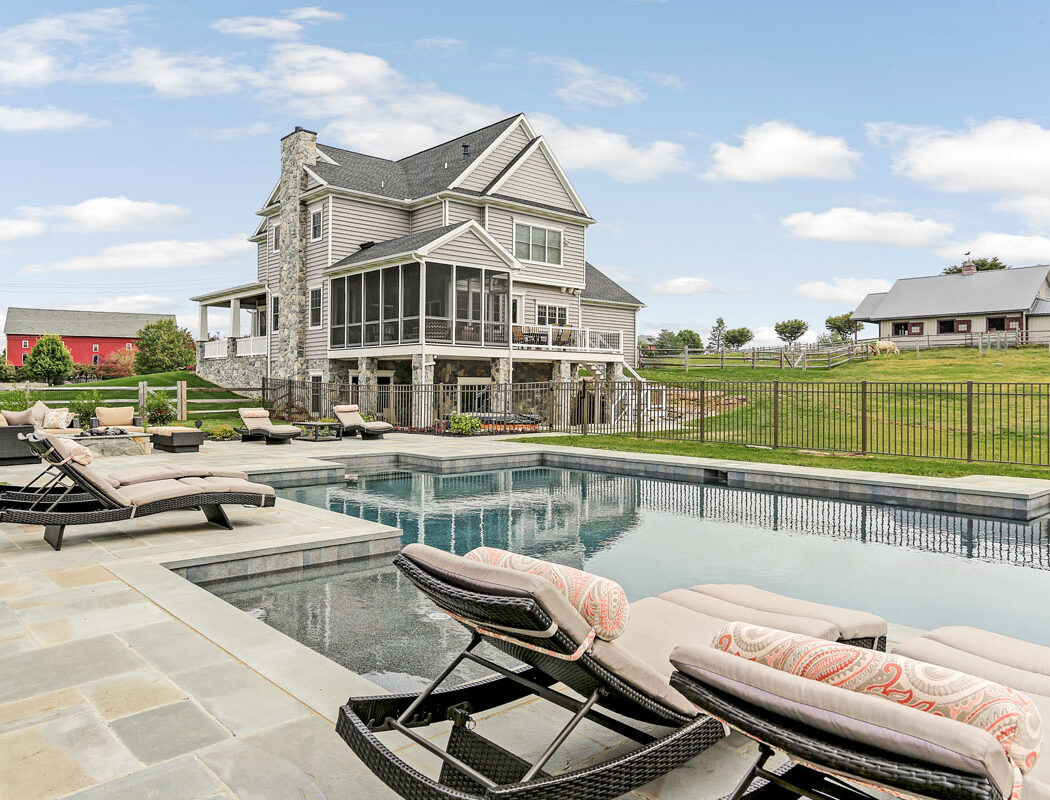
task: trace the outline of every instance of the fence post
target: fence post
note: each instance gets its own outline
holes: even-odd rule
[[[699,383],[700,407],[699,441],[704,443],[706,436],[706,381],[702,380]]]
[[[583,380],[582,384],[583,388],[583,409],[582,432],[584,436],[588,435],[588,431],[590,418],[590,407],[589,386],[587,382]]]
[[[689,371],[689,347],[685,346],[683,349],[683,361],[684,371],[687,372]]]
[[[146,381],[140,381],[138,384],[138,407],[140,416],[145,417],[145,412],[146,400],[148,392],[148,385]]]
[[[635,407],[635,420],[636,438],[641,438],[642,430],[642,390],[643,386],[641,381],[635,381],[635,392],[636,396]]]
[[[720,347],[720,368],[724,370],[725,366],[725,352],[724,347]]]
[[[756,369],[756,357],[757,353],[758,352],[753,349],[752,350],[752,370]]]
[[[865,379],[861,383],[861,448],[860,452],[863,454],[867,452],[868,448],[868,425],[867,402],[868,398],[867,383]]]
[[[176,384],[176,404],[177,418],[180,422],[186,420],[188,416],[187,399],[187,381],[178,381]]]
[[[548,401],[549,409],[549,429],[552,433],[555,429],[555,416],[556,394],[555,382],[551,381],[548,385],[549,397]]]
[[[973,458],[973,382],[971,379],[967,384],[966,412],[967,440],[967,460],[972,462]]]
[[[780,432],[779,427],[779,380],[774,380],[773,391],[773,448],[776,449],[779,447]]]
[[[784,368],[784,349],[780,347],[779,354],[779,367],[782,371]]]

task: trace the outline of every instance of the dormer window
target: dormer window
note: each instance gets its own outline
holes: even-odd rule
[[[311,215],[311,241],[317,241],[321,239],[323,235],[323,210],[313,211]]]
[[[275,225],[272,230],[272,248],[274,252],[278,252],[280,249],[280,240],[279,225]]]
[[[515,257],[522,260],[561,265],[562,244],[561,231],[543,227],[516,223],[514,227],[514,249]]]

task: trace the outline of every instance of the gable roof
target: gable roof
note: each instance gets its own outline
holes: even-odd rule
[[[1027,311],[1033,304],[1040,288],[1050,273],[1050,264],[979,272],[972,275],[951,274],[898,279],[888,292],[867,296],[852,314],[854,319],[870,321],[951,315],[974,314],[1015,311]]]
[[[32,335],[55,334],[63,336],[110,337],[117,338],[137,338],[137,333],[144,325],[164,320],[176,320],[173,314],[158,314],[66,310],[8,307],[4,330],[6,335]]]
[[[467,220],[379,242],[371,246],[360,250],[328,267],[326,271],[331,272],[396,256],[424,255],[469,231],[473,231],[491,250],[511,267],[520,267],[516,259],[474,220]]]
[[[585,286],[580,299],[600,302],[617,303],[642,307],[646,305],[590,263],[585,261]]]

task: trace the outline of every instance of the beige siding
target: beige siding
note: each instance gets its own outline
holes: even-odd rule
[[[495,193],[542,203],[561,208],[579,210],[543,152],[537,149],[518,165],[511,176]]]
[[[480,191],[485,189],[491,182],[529,142],[529,138],[519,122],[507,137],[489,156],[485,158],[461,184],[463,188]]]
[[[312,203],[307,210],[306,253],[306,273],[308,287],[323,286],[324,280],[323,274],[328,265],[328,243],[329,229],[327,209],[328,199]],[[306,330],[306,358],[324,358],[327,350],[326,328],[310,330],[309,325],[308,295],[303,318],[300,323]],[[322,237],[316,241],[311,241],[311,218],[314,211],[321,211],[323,215]],[[327,293],[322,288],[322,325],[325,324],[325,308],[324,303]]]
[[[620,330],[622,334],[623,349],[625,360],[632,366],[636,366],[636,309],[613,306],[595,304],[583,302],[581,306],[582,314],[582,327],[604,330]]]
[[[379,242],[407,235],[411,232],[410,214],[407,210],[399,209],[348,198],[334,197],[333,252],[333,260],[337,261],[358,251],[360,243],[368,241]]]
[[[966,320],[970,322],[971,333],[981,333],[987,331],[987,315],[964,315],[960,316],[948,316],[904,319],[887,321],[881,321],[879,325],[880,338],[891,338],[894,322],[923,322],[923,336],[929,336],[934,338],[938,336],[938,321],[947,319],[960,320]],[[1021,316],[1020,311],[1010,314],[995,314],[989,316]],[[899,340],[907,337],[892,337]]]
[[[448,201],[448,224],[454,224],[469,220],[475,220],[479,225],[483,223],[483,209],[480,207],[454,201]]]
[[[491,267],[506,270],[509,266],[494,253],[486,243],[473,231],[469,230],[430,254],[429,260]]]
[[[411,217],[411,233],[443,226],[443,206],[442,202],[438,202],[413,210]]]
[[[574,327],[578,327],[580,322],[579,309],[579,300],[574,296],[546,286],[520,283],[515,275],[514,288],[514,294],[525,294],[524,311],[524,325],[537,324],[536,308],[538,304],[557,306],[563,306],[567,308],[567,325]]]
[[[571,223],[547,221],[538,217],[526,216],[489,206],[488,213],[489,231],[496,240],[511,253],[514,254],[513,229],[515,220],[524,224],[537,225],[562,230],[562,265],[553,265],[522,262],[523,267],[517,278],[523,281],[530,281],[582,289],[585,285],[585,243],[586,227]]]
[[[1034,316],[1026,318],[1025,322],[1027,330],[1041,332],[1050,331],[1050,316]]]

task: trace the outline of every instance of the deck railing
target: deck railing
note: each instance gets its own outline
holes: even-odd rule
[[[228,340],[223,339],[204,342],[203,351],[203,358],[207,359],[226,358],[228,353]]]
[[[578,351],[602,353],[622,353],[622,332],[618,330],[610,330],[542,325],[512,325],[512,341],[515,349],[532,349]]]
[[[266,355],[268,352],[268,343],[269,341],[267,336],[255,336],[251,337],[243,337],[236,340],[236,356],[249,356]]]

